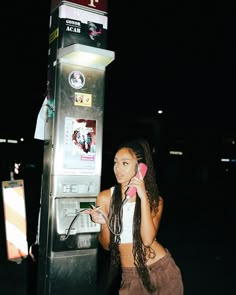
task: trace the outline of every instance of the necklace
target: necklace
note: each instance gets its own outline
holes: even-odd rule
[[[127,202],[124,207],[125,210],[128,211],[132,210],[134,208],[135,204],[135,202]]]

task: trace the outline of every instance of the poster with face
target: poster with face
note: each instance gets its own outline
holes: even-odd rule
[[[72,118],[66,117],[65,120],[65,157],[64,168],[68,169],[93,170],[96,168],[96,120],[91,120],[80,118]]]

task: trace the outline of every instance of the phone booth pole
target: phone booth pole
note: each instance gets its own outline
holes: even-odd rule
[[[106,50],[107,14],[105,1],[94,0],[96,1],[73,1],[73,3],[65,1],[55,1],[57,6],[53,5],[50,20],[49,55],[48,90],[45,104],[47,108],[45,124],[44,155],[44,163],[39,224],[38,291],[38,295],[97,294],[96,284],[97,280],[97,256],[98,244],[97,235],[100,230],[100,225],[91,222],[90,216],[82,213],[83,209],[89,208],[90,204],[95,205],[97,195],[100,191],[101,175],[103,123],[105,76],[106,67],[114,60],[114,52]]]

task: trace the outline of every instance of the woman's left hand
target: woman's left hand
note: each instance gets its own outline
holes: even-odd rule
[[[138,195],[140,199],[147,197],[146,189],[145,187],[145,183],[141,175],[139,176],[141,177],[134,176],[131,180],[128,186],[130,187],[134,186],[136,188],[137,192]]]

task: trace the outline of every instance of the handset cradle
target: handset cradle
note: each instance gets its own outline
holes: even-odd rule
[[[147,170],[147,165],[143,163],[139,163],[138,166],[138,170],[135,176],[138,178],[140,178],[140,172],[141,174],[143,179],[145,177]],[[127,199],[135,196],[137,190],[136,189],[134,186],[130,186],[132,187],[129,187],[126,193]]]

